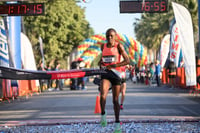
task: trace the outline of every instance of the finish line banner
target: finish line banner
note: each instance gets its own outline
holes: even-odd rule
[[[3,79],[7,79],[22,80],[26,80],[43,79],[61,79],[76,78],[88,76],[99,75],[107,73],[105,70],[99,69],[77,69],[62,71],[43,71],[25,70],[19,69],[7,67],[0,66],[0,78]]]

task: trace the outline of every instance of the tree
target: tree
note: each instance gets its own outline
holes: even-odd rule
[[[72,49],[78,45],[84,39],[92,34],[93,34],[93,29],[89,27],[89,24],[86,19],[84,14],[85,10],[78,6],[74,0],[46,0],[45,3],[45,15],[43,16],[28,16],[24,17],[24,22],[26,33],[30,39],[31,43],[32,43],[35,56],[37,64],[41,59],[41,56],[40,51],[39,44],[38,40],[39,36],[43,39],[44,47],[45,61],[49,62],[55,59],[58,60],[65,60],[65,57],[69,55],[72,51]]]

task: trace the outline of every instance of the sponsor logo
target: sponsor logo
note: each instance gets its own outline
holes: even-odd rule
[[[107,73],[105,72],[107,71],[103,70],[97,69],[99,70],[94,70],[89,73]]]
[[[73,78],[82,77],[85,75],[85,72],[80,72],[78,73],[62,73],[53,75],[54,78],[59,79]]]
[[[21,72],[16,72],[16,74],[20,75],[24,75],[29,74],[31,73]]]

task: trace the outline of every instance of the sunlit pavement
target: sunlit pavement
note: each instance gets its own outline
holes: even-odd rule
[[[17,99],[9,103],[5,101],[5,102],[0,103],[0,126],[32,125],[51,125],[62,124],[66,125],[72,123],[98,123],[100,119],[100,115],[94,113],[95,106],[96,102],[96,98],[99,94],[97,85],[96,87],[93,83],[87,83],[87,90],[82,90],[70,91],[69,88],[65,88],[64,91],[47,91],[40,94],[39,95],[35,94],[27,99],[25,97]],[[138,84],[134,84],[130,81],[128,81],[126,95],[124,105],[124,110],[121,110],[120,114],[120,118],[123,123],[138,122],[148,123],[157,122],[200,122],[200,96],[194,96],[190,94],[188,90],[176,88],[177,89],[170,89],[164,85],[161,87],[151,87],[146,85]],[[107,116],[109,123],[113,123],[114,119],[114,115],[112,101],[112,93],[110,92],[107,98],[107,102],[106,107],[108,115]]]

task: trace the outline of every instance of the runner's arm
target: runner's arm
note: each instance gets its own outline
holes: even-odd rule
[[[130,63],[130,61],[128,55],[125,50],[122,44],[120,44],[119,43],[118,48],[120,52],[123,57],[123,61],[119,63],[116,64],[116,67],[119,67],[124,66]]]

